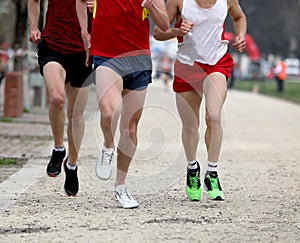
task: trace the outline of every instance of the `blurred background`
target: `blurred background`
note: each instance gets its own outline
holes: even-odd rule
[[[247,48],[245,52],[240,54],[230,47],[228,51],[232,54],[235,63],[232,73],[232,77],[228,83],[228,87],[267,94],[290,100],[300,103],[300,34],[298,24],[300,20],[300,0],[281,1],[277,0],[240,0],[240,4],[246,14],[248,23]],[[43,80],[38,70],[36,47],[28,42],[27,0],[0,0],[0,112],[1,117],[20,116],[25,112],[32,112],[36,106],[45,110],[48,102]],[[172,65],[176,56],[177,44],[176,39],[165,42],[156,41],[150,36],[151,49],[153,60],[153,79],[158,82],[163,81],[167,87],[171,85],[173,69]],[[284,87],[279,91],[275,67],[280,60],[285,62],[287,76],[284,81]],[[234,34],[229,16],[226,22],[226,38],[231,42],[234,38]],[[45,14],[47,7],[47,0],[41,0],[41,7],[40,30],[45,22]],[[19,112],[5,112],[5,104],[14,94],[17,98],[13,103],[17,105],[10,104],[10,109]],[[10,80],[16,81],[9,88]]]

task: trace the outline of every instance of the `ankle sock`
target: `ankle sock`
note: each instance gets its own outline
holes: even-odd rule
[[[69,170],[76,170],[77,166],[77,161],[76,164],[74,165],[69,164],[69,161],[67,161],[66,165]]]
[[[217,173],[217,162],[213,162],[207,161],[207,170],[205,174],[205,178],[206,177],[212,172]]]
[[[61,152],[65,150],[65,147],[63,146],[57,147],[59,146],[55,146],[54,149],[56,151],[60,151]]]
[[[189,170],[196,170],[198,167],[197,160],[191,160],[193,161],[188,161],[188,166],[187,166]]]

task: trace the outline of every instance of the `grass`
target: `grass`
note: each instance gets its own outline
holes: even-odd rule
[[[273,80],[269,80],[259,81],[255,80],[247,81],[248,80],[243,81],[239,81],[237,80],[234,85],[234,88],[238,90],[249,91],[251,92],[256,89],[258,93],[259,93],[279,98],[291,101],[295,103],[300,104],[300,82],[295,82],[285,81],[284,86],[284,91],[280,93],[277,90],[277,83]]]
[[[23,164],[24,162],[25,161],[21,159],[11,158],[0,158],[0,166],[15,165]]]
[[[13,121],[13,119],[6,117],[0,117],[0,122],[8,123],[12,123]]]

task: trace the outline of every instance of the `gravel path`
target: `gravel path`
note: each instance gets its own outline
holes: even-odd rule
[[[175,107],[174,95],[172,91],[167,91],[160,85],[154,84],[149,89],[145,109],[139,129],[139,148],[131,167],[127,183],[131,192],[140,205],[138,209],[128,210],[120,209],[113,196],[113,179],[105,182],[99,180],[93,171],[99,154],[102,139],[98,124],[98,114],[93,92],[86,113],[86,131],[82,148],[79,168],[80,190],[76,197],[67,197],[63,190],[64,175],[54,179],[46,176],[44,171],[47,161],[34,165],[34,158],[27,163],[38,168],[40,176],[35,177],[34,183],[14,198],[14,204],[0,210],[0,242],[186,242],[300,242],[300,162],[300,106],[287,102],[251,93],[246,93],[230,90],[226,101],[223,121],[224,127],[224,140],[219,171],[226,198],[224,202],[209,201],[205,192],[200,202],[189,202],[185,194],[185,167],[183,151],[180,140],[180,123]],[[201,142],[199,149],[199,159],[203,161],[206,157],[203,142],[203,128],[200,128]],[[7,183],[20,183],[20,177],[8,178]],[[8,191],[1,183],[0,188],[1,194]],[[45,154],[40,154],[38,158],[45,158]],[[205,168],[202,161],[203,172]]]

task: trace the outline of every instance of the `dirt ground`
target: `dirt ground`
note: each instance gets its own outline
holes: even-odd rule
[[[114,171],[111,180],[104,182],[99,180],[94,173],[94,169],[102,143],[102,139],[98,124],[98,114],[93,93],[86,114],[86,131],[82,147],[79,167],[80,189],[77,197],[67,197],[63,190],[64,175],[54,179],[46,176],[44,171],[47,161],[41,170],[41,177],[35,183],[16,198],[14,203],[0,212],[0,242],[300,242],[300,139],[300,106],[287,102],[251,93],[247,93],[230,90],[225,104],[223,116],[224,140],[219,168],[219,173],[226,198],[222,203],[208,200],[205,191],[200,202],[190,202],[185,195],[185,171],[186,165],[180,138],[180,121],[176,112],[174,95],[172,91],[167,92],[162,86],[154,85],[149,89],[144,112],[139,129],[139,146],[128,176],[127,184],[132,194],[139,203],[140,207],[133,210],[126,210],[119,207],[113,196]],[[205,169],[204,161],[206,157],[203,141],[204,128],[200,127],[201,140],[199,146],[198,158],[202,167],[202,180]],[[38,154],[36,158],[44,158],[46,154]]]

